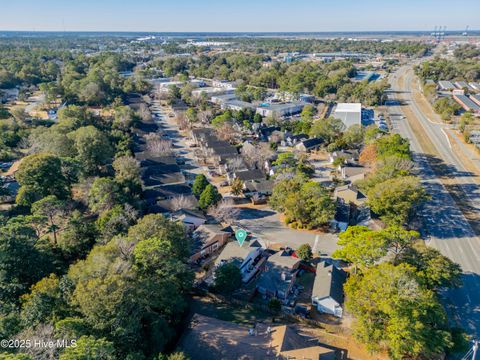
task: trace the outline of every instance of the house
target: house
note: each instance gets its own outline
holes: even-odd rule
[[[141,168],[141,177],[146,187],[155,186],[165,185],[170,184],[181,184],[185,183],[185,178],[178,165],[172,165],[155,165],[147,167]]]
[[[269,141],[269,137],[271,136],[273,132],[281,130],[280,129],[280,128],[276,126],[262,126],[264,127],[259,127],[257,131],[256,130],[257,137],[258,137],[260,141]]]
[[[215,224],[202,224],[192,233],[193,245],[189,261],[194,262],[199,260],[208,256],[223,246],[228,240],[232,233],[231,229],[222,227],[221,225]],[[193,218],[191,214],[189,218]]]
[[[335,110],[333,117],[341,120],[347,128],[353,125],[361,125],[362,115],[362,110],[361,103],[338,103]]]
[[[237,178],[241,180],[242,182],[255,181],[265,180],[265,175],[263,171],[259,169],[255,169],[251,170],[247,170],[237,171],[232,174],[232,175],[228,177],[231,182],[232,180]]]
[[[304,140],[299,143],[294,147],[299,151],[306,152],[310,152],[319,149],[323,143],[323,139],[319,138],[312,138],[310,139]]]
[[[165,200],[172,199],[178,196],[187,196],[193,194],[191,189],[188,185],[181,183],[183,184],[170,184],[162,186],[157,186],[144,189],[143,196],[147,203],[153,200]]]
[[[270,196],[272,193],[274,185],[274,181],[272,180],[260,179],[262,180],[253,180],[245,181],[244,184],[244,193],[250,195],[256,194],[262,196]]]
[[[304,134],[295,134],[297,135],[289,134],[285,134],[285,143],[281,145],[284,146],[293,146],[300,142],[308,139],[308,135]]]
[[[265,264],[264,268],[257,281],[257,291],[261,294],[267,297],[275,297],[285,302],[287,301],[297,277],[300,259],[294,256],[292,251],[282,250],[270,256]]]
[[[308,103],[302,102],[293,102],[289,103],[273,104],[265,103],[256,108],[256,112],[261,115],[266,117],[267,116],[271,117],[272,116],[282,117],[294,115],[300,113],[303,109],[303,107]]]
[[[343,203],[348,204],[352,203],[358,206],[365,204],[367,198],[355,185],[351,184],[347,184],[347,185],[336,187],[334,191],[334,197],[336,200],[340,199]]]
[[[364,179],[366,174],[366,170],[364,167],[356,166],[340,166],[340,168],[341,178],[352,183]]]
[[[342,305],[344,300],[343,286],[346,280],[347,274],[343,270],[339,269],[333,265],[325,262],[319,262],[317,266],[315,279],[312,291],[312,305],[320,312],[331,314],[337,317],[342,317],[343,313]]]
[[[214,136],[214,129],[208,128],[193,128],[190,133],[190,135],[196,145],[200,146],[202,143],[206,138],[206,137],[210,137]]]
[[[337,158],[342,158],[344,163],[346,164],[350,163],[355,164],[358,160],[359,156],[359,152],[356,150],[342,150],[340,151],[335,151],[329,154],[329,162],[333,164]]]
[[[331,227],[335,230],[339,230],[337,231],[343,232],[347,229],[350,224],[350,216],[351,208],[349,204],[346,204],[342,202],[337,201],[335,215],[331,222]]]
[[[190,209],[182,208],[174,213],[172,216],[172,219],[182,222],[188,231],[192,231],[198,228],[204,224],[207,220],[201,211]]]
[[[262,267],[266,259],[263,255],[264,250],[258,241],[246,240],[241,247],[237,241],[227,243],[226,245],[215,261],[215,267],[217,268],[227,263],[233,263],[239,268],[241,273],[243,282],[247,283],[256,276]]]
[[[179,350],[183,351],[192,360],[228,360],[232,359],[253,360],[276,360],[280,359],[301,360],[313,359],[318,360],[335,360],[340,354],[339,349],[324,346],[315,339],[298,334],[293,327],[286,325],[272,327],[260,322],[250,326],[221,320],[198,314],[194,314],[187,329],[180,339]]]
[[[228,161],[238,157],[238,152],[237,148],[233,146],[229,143],[225,141],[218,139],[213,130],[204,128],[206,129],[196,129],[192,130],[192,137],[195,142],[200,148],[202,150],[205,157],[206,161],[216,166],[228,163]]]

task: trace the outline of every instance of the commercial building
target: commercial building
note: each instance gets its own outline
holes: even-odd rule
[[[237,98],[235,94],[233,93],[229,93],[231,94],[227,94],[213,95],[210,100],[213,103],[219,105],[221,105],[227,102],[227,101],[236,100]]]
[[[480,94],[478,94],[470,96],[470,99],[475,103],[480,106]]]
[[[478,92],[480,92],[480,83],[476,82],[470,82],[469,85],[472,89]]]
[[[457,83],[456,81],[454,85],[459,89],[470,89],[469,84],[468,86],[467,82],[463,81],[458,81]]]
[[[439,90],[447,91],[451,91],[451,90],[455,89],[455,87],[453,83],[449,81],[439,81],[438,84]]]
[[[480,106],[475,102],[471,100],[471,99],[464,95],[453,95],[453,99],[459,104],[461,105],[464,110],[469,111],[476,112],[480,112]]]
[[[255,106],[251,103],[238,100],[228,100],[221,105],[222,109],[228,109],[236,111],[238,111],[250,109],[254,110]]]
[[[341,120],[347,128],[353,125],[361,125],[362,115],[362,110],[361,103],[338,103],[336,109],[334,113],[334,117]]]
[[[204,94],[208,97],[215,95],[224,94],[232,94],[234,93],[234,89],[223,88],[217,87],[201,87],[203,88],[199,88],[192,91],[192,96],[195,97],[200,97]]]
[[[261,104],[258,108],[257,106],[256,112],[263,116],[275,116],[282,117],[294,115],[300,113],[303,109],[306,104],[305,102],[291,102],[289,103],[273,104],[267,103]]]

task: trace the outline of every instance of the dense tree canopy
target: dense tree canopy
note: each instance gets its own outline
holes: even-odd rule
[[[416,357],[420,356],[433,357],[438,356],[452,346],[451,335],[448,330],[446,314],[433,292],[423,287],[419,282],[414,269],[410,265],[402,264],[397,266],[387,263],[383,263],[366,271],[363,275],[352,276],[348,281],[345,288],[347,298],[346,303],[346,308],[356,316],[355,335],[372,350],[378,350],[386,346],[392,359],[402,359],[406,357]]]

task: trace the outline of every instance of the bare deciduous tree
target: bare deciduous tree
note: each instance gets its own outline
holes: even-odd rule
[[[171,200],[171,207],[173,211],[177,211],[181,209],[195,209],[197,205],[195,201],[191,196],[180,195],[175,197]]]
[[[234,206],[233,200],[229,199],[223,199],[215,206],[209,207],[208,214],[214,217],[218,220],[222,222],[226,223],[232,226],[238,218],[241,210]]]
[[[158,84],[155,89],[154,95],[157,100],[167,100],[168,98],[168,92],[162,90],[165,90]]]
[[[280,132],[276,131],[270,135],[270,142],[278,143],[284,140],[284,134]]]
[[[272,158],[274,154],[273,150],[269,146],[269,144],[265,143],[260,143],[262,144],[245,146],[242,149],[242,154],[249,166],[254,167],[263,168],[265,161]]]
[[[234,157],[236,158],[229,159],[228,162],[228,167],[231,171],[235,171],[234,172],[245,168],[245,165],[243,159],[240,157]]]
[[[222,126],[217,129],[216,130],[217,134],[219,138],[225,141],[234,142],[240,138],[240,132],[234,128],[232,124],[229,122],[225,122]]]
[[[145,136],[146,143],[146,147],[147,151],[153,154],[160,155],[166,155],[170,154],[173,150],[173,148],[171,140],[163,139],[158,134],[154,133],[150,133]]]
[[[208,124],[209,123],[211,118],[212,118],[212,113],[210,110],[206,110],[198,113],[198,118],[200,122],[204,124]]]
[[[148,107],[145,103],[141,103],[138,112],[138,114],[143,121],[151,121],[152,119],[152,115]]]
[[[185,114],[182,110],[182,112],[178,112],[176,116],[176,121],[178,125],[180,130],[184,130],[188,129],[190,124],[186,118]]]

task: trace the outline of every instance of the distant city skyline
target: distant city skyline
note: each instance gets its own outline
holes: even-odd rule
[[[473,30],[480,30],[480,1],[476,0],[404,0],[400,1],[356,0],[297,0],[293,2],[286,0],[252,0],[236,1],[214,0],[204,1],[186,0],[166,1],[144,0],[129,1],[121,0],[91,0],[75,1],[53,0],[26,0],[20,1],[0,0],[2,18],[0,30],[21,31],[96,31],[159,32],[307,32],[350,31],[431,31],[436,26],[446,26],[448,30],[464,30],[467,25]]]

